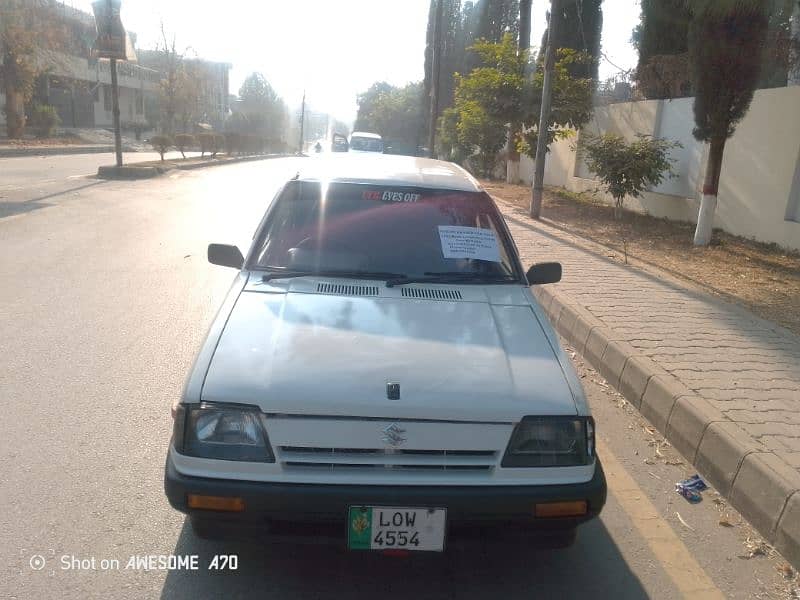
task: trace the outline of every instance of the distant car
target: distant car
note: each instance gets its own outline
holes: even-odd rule
[[[331,152],[348,152],[349,145],[346,137],[338,133],[334,133],[332,137],[331,148]]]
[[[261,222],[245,259],[235,246],[211,244],[208,261],[239,271],[196,359],[179,402],[173,407],[174,427],[166,465],[165,490],[172,507],[189,514],[196,535],[213,538],[265,530],[273,534],[310,532],[318,540],[333,536],[352,550],[443,551],[448,540],[475,531],[481,536],[520,537],[526,544],[560,546],[572,544],[577,526],[599,514],[606,499],[606,481],[596,452],[594,424],[578,377],[529,286],[555,282],[562,276],[559,263],[538,263],[525,272],[503,218],[491,198],[467,172],[451,163],[418,158],[362,155],[311,161],[278,193]]]
[[[353,132],[350,137],[349,144],[349,150],[352,152],[367,152],[384,153],[384,144],[381,136],[375,133],[361,132]]]

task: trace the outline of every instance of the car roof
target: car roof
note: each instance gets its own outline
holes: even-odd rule
[[[370,154],[349,154],[329,155],[304,159],[295,179],[302,181],[331,181],[372,184],[386,186],[390,185],[475,192],[482,191],[482,187],[477,180],[464,169],[454,163],[431,159],[398,155]]]
[[[375,139],[382,140],[382,136],[378,134],[369,132],[364,132],[356,131],[351,134],[351,138],[354,137],[358,137]]]

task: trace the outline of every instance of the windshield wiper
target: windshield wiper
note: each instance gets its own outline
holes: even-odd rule
[[[280,268],[274,268],[266,267],[269,271],[262,274],[262,281],[267,281],[274,279],[308,276],[363,279],[392,280],[404,281],[407,277],[406,275],[397,273],[376,271],[356,270],[351,271],[345,270],[303,271],[283,270]]]
[[[411,283],[478,283],[489,284],[512,283],[517,282],[517,278],[510,276],[485,274],[473,272],[425,272],[423,276],[415,277],[409,277],[387,280],[387,287],[391,287]]]

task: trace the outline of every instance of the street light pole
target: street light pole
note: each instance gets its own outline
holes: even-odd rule
[[[115,144],[116,166],[121,167],[123,163],[122,156],[122,151],[120,121],[119,96],[117,73],[117,59],[111,57],[110,62],[111,75],[112,97],[112,110]]]
[[[530,209],[531,217],[538,220],[541,216],[541,210],[544,182],[543,184],[547,147],[547,137],[551,107],[552,83],[555,59],[556,29],[558,21],[557,12],[560,8],[560,0],[551,0],[551,7],[548,31],[547,44],[544,63],[544,71],[540,118],[538,128],[537,145],[535,159],[535,168]]]
[[[431,78],[430,110],[429,119],[429,134],[428,141],[429,157],[436,158],[435,143],[439,98],[440,71],[441,69],[441,40],[442,36],[441,27],[443,4],[443,0],[436,0],[436,6],[432,45]]]
[[[298,154],[303,154],[304,134],[305,108],[305,99],[306,95],[304,90],[301,109],[300,123],[300,127],[299,144]]]

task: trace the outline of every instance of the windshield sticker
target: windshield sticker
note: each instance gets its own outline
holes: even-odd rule
[[[363,192],[363,198],[367,200],[378,200],[386,202],[392,202],[413,203],[418,202],[420,198],[420,194],[414,193],[394,191],[386,190],[388,191],[368,190]]]
[[[438,226],[444,259],[471,259],[501,262],[500,252],[497,238],[492,230],[474,227],[454,226]]]

